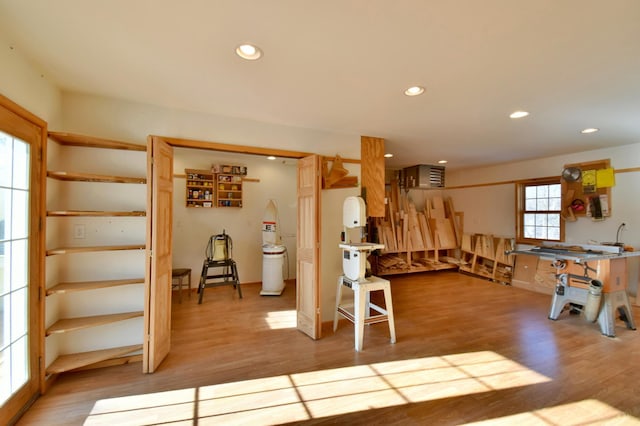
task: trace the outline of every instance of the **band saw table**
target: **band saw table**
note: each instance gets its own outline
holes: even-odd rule
[[[589,321],[597,321],[600,327],[601,333],[609,337],[615,337],[615,319],[616,310],[628,329],[635,330],[636,328],[627,292],[627,258],[640,256],[640,252],[625,252],[622,247],[605,245],[590,245],[553,242],[543,242],[542,245],[526,250],[512,250],[509,254],[531,255],[552,260],[552,265],[556,270],[556,284],[548,318],[556,321],[567,305],[576,310],[590,309],[593,315],[585,315]],[[600,287],[596,298],[594,290]]]

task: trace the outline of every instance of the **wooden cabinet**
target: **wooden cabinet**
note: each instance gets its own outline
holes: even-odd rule
[[[512,281],[512,286],[526,289],[545,294],[553,294],[556,284],[556,268],[552,266],[553,260],[532,255],[521,254],[516,256],[514,274]]]
[[[214,207],[214,197],[215,187],[214,174],[207,170],[185,169],[186,177],[186,207],[204,207],[209,208]]]
[[[221,173],[216,175],[216,205],[219,207],[242,207],[243,192],[242,189],[242,176],[237,174],[225,174]]]
[[[68,353],[64,345],[49,344],[48,339],[85,329],[96,329],[95,333],[109,332],[104,327],[143,316],[144,300],[138,302],[140,309],[127,310],[103,301],[99,298],[108,292],[108,299],[117,303],[121,286],[144,286],[144,261],[139,269],[139,275],[126,278],[118,277],[119,264],[109,264],[108,252],[140,251],[145,249],[144,231],[140,242],[132,244],[128,241],[121,241],[124,227],[131,226],[145,229],[146,203],[144,190],[140,191],[143,198],[123,203],[135,206],[131,210],[121,209],[122,203],[111,209],[96,210],[83,208],[59,208],[61,204],[92,205],[96,200],[100,202],[100,207],[109,203],[109,198],[121,192],[108,184],[146,185],[146,176],[122,176],[69,171],[50,170],[46,173],[49,180],[47,184],[47,243],[54,246],[46,249],[47,263],[45,277],[47,282],[45,309],[48,324],[45,328],[45,352],[51,347],[51,355],[58,355],[46,368],[47,376],[88,366],[99,366],[102,361],[109,361],[110,365],[141,359],[141,355],[132,353],[143,350],[143,330],[132,325],[135,329],[128,337],[126,344],[111,346],[101,343],[95,349],[82,352]],[[82,165],[86,166],[92,155],[102,155],[85,150],[91,148],[126,151],[147,151],[145,146],[68,133],[49,132],[49,139],[58,143],[61,148],[51,151],[59,151],[64,147],[83,147]],[[101,237],[106,244],[86,244],[84,224],[81,228],[72,227],[64,221],[76,221],[85,217],[93,223],[103,222],[95,226],[100,228]],[[77,305],[78,301],[89,303],[90,298],[98,308],[89,315],[67,315],[84,310]],[[89,280],[68,281],[56,282],[57,276],[76,273],[78,271],[84,272]],[[72,182],[85,182],[79,185],[94,185],[90,188],[83,187],[84,194],[96,194],[95,200],[84,200],[73,193],[79,188]],[[71,240],[63,235],[71,229],[81,235],[73,235],[85,240]],[[97,259],[87,260],[82,253],[96,253]],[[61,182],[57,192],[52,190],[54,181]],[[48,261],[61,256],[66,258],[51,264]],[[117,221],[135,221],[122,227]],[[141,156],[142,164],[138,169],[145,170],[145,158]],[[125,306],[133,305],[130,300],[121,300]],[[92,297],[89,293],[98,291],[104,292]],[[103,279],[110,274],[117,274],[111,279]],[[84,293],[82,297],[73,297],[80,292]],[[135,344],[130,344],[131,339],[139,341]],[[70,296],[75,301],[76,305],[69,301]],[[70,240],[79,244],[67,244]],[[90,280],[95,277],[103,278]]]
[[[514,255],[505,255],[505,251],[513,250],[513,240],[509,238],[494,237],[490,235],[476,234],[463,234],[461,249],[462,256],[460,262],[460,271],[465,272],[497,282],[510,284],[512,280],[514,263]]]

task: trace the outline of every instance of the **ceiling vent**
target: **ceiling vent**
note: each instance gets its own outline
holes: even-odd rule
[[[415,166],[404,168],[405,189],[425,189],[444,188],[445,184],[445,166],[425,165],[417,165]]]

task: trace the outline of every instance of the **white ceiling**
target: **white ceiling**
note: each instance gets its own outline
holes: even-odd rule
[[[373,0],[0,0],[0,27],[12,45],[63,90],[115,97],[163,106],[286,125],[385,138],[387,150],[396,154],[389,166],[432,164],[441,159],[449,160],[448,167],[459,168],[555,155],[640,142],[640,0]],[[234,55],[237,44],[253,42],[265,51],[262,60],[247,62]],[[425,85],[425,94],[410,99],[402,93],[409,85]],[[515,121],[507,116],[517,108],[529,111],[531,116]],[[601,132],[585,136],[578,132],[585,127],[600,127]]]

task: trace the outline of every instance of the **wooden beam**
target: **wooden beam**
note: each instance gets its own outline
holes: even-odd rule
[[[150,137],[159,139],[175,147],[202,149],[217,151],[236,153],[267,156],[271,156],[300,159],[314,154],[312,153],[259,147],[242,145],[227,144],[215,142],[186,139],[151,135]]]
[[[385,195],[385,177],[384,154],[384,139],[380,138],[365,136],[361,136],[361,183],[366,198],[367,208],[367,213],[369,217],[385,217],[385,205],[384,201]]]

